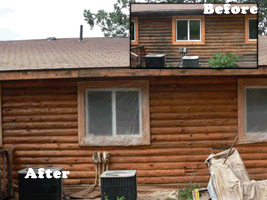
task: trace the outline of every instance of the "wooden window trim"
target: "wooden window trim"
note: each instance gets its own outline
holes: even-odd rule
[[[254,19],[256,18],[257,20],[257,15],[245,15],[245,44],[257,44],[257,40],[255,41],[250,41],[249,38],[249,19]]]
[[[184,16],[173,16],[172,19],[172,44],[175,45],[204,45],[205,43],[205,16],[203,15],[186,15]],[[201,21],[201,41],[189,41],[181,42],[176,41],[176,20],[179,19],[200,19]]]
[[[86,81],[78,83],[78,140],[80,146],[129,146],[146,145],[150,145],[150,129],[149,94],[149,80],[133,80],[127,81],[121,80],[119,81]],[[142,135],[138,137],[116,136],[111,136],[110,140],[105,143],[104,139],[108,136],[103,136],[103,139],[101,139],[101,136],[97,136],[99,140],[90,142],[90,144],[84,142],[84,138],[86,133],[86,122],[85,101],[86,97],[85,93],[87,89],[106,89],[108,88],[136,88],[141,89],[141,93],[142,97],[141,101],[142,103]],[[129,144],[129,138],[131,139]]]
[[[266,86],[267,88],[267,79],[263,78],[241,78],[239,79],[238,80],[238,128],[239,144],[254,143],[263,142],[267,142],[267,139],[261,140],[255,140],[255,138],[250,138],[250,137],[245,135],[245,125],[246,121],[245,116],[245,87],[254,86]]]
[[[135,27],[135,41],[131,41],[131,45],[138,45],[139,44],[138,41],[138,17],[131,17],[131,21],[134,21],[135,25],[134,29]]]

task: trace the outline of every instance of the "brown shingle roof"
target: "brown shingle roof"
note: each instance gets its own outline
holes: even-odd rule
[[[111,67],[129,67],[129,38],[84,38],[84,43],[76,42],[80,39],[60,39],[52,41],[42,40],[12,41],[0,41],[0,71],[21,70],[49,69],[82,68]]]
[[[259,44],[258,51],[258,64],[259,66],[263,66],[263,65],[267,66],[267,35],[263,36],[259,36],[258,46]]]
[[[173,11],[192,10],[204,10],[204,5],[202,4],[157,4],[151,4],[138,3],[134,4],[131,4],[131,12],[135,13],[142,12],[152,12],[169,11]],[[251,7],[253,6],[257,6],[257,4],[230,4],[230,8],[234,6],[242,7],[245,6]],[[213,8],[217,7],[218,6],[222,6],[222,8],[224,4],[213,4]]]
[[[129,67],[129,38],[85,38],[83,43],[79,43],[77,39],[61,39],[53,41],[41,40],[15,41],[5,41],[0,42],[0,71],[28,70],[47,69],[93,68],[108,67]],[[259,66],[267,65],[267,36],[259,36]]]

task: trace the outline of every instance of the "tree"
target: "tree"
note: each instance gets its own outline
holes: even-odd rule
[[[252,3],[257,4],[258,2],[258,24],[259,22],[258,29],[258,33],[259,35],[263,35],[267,34],[267,11],[266,13],[267,5],[267,1],[265,0],[239,0],[240,2],[245,3]]]
[[[117,37],[118,34],[121,34],[128,38],[130,25],[129,14],[126,14],[129,9],[131,3],[136,3],[136,0],[118,0],[113,6],[114,8],[113,12],[109,12],[109,13],[104,10],[100,10],[96,13],[93,13],[89,10],[85,9],[83,14],[85,20],[89,25],[92,30],[96,24],[99,26],[105,37]],[[258,3],[258,15],[259,29],[258,34],[267,34],[267,12],[263,12],[267,9],[267,0],[232,0],[232,2],[227,2],[227,0],[146,0],[147,3]]]
[[[109,13],[104,10],[100,10],[96,13],[93,13],[89,10],[85,9],[83,14],[85,19],[89,25],[91,29],[93,29],[95,24],[99,26],[100,26],[101,30],[104,34],[105,37],[115,37],[119,34],[123,34],[125,36],[129,36],[129,31],[128,33],[129,27],[129,14],[126,14],[122,11],[127,10],[125,11],[129,10],[130,1],[131,2],[135,2],[135,0],[117,0],[117,2],[113,5],[114,9],[114,11]]]

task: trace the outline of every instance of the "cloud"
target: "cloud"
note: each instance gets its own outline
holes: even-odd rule
[[[6,39],[4,40],[12,40],[17,39],[21,36],[20,35],[14,32],[9,29],[4,28],[0,28],[0,32],[2,37]]]
[[[0,17],[3,17],[8,14],[15,12],[15,10],[10,8],[1,8],[0,11]]]

